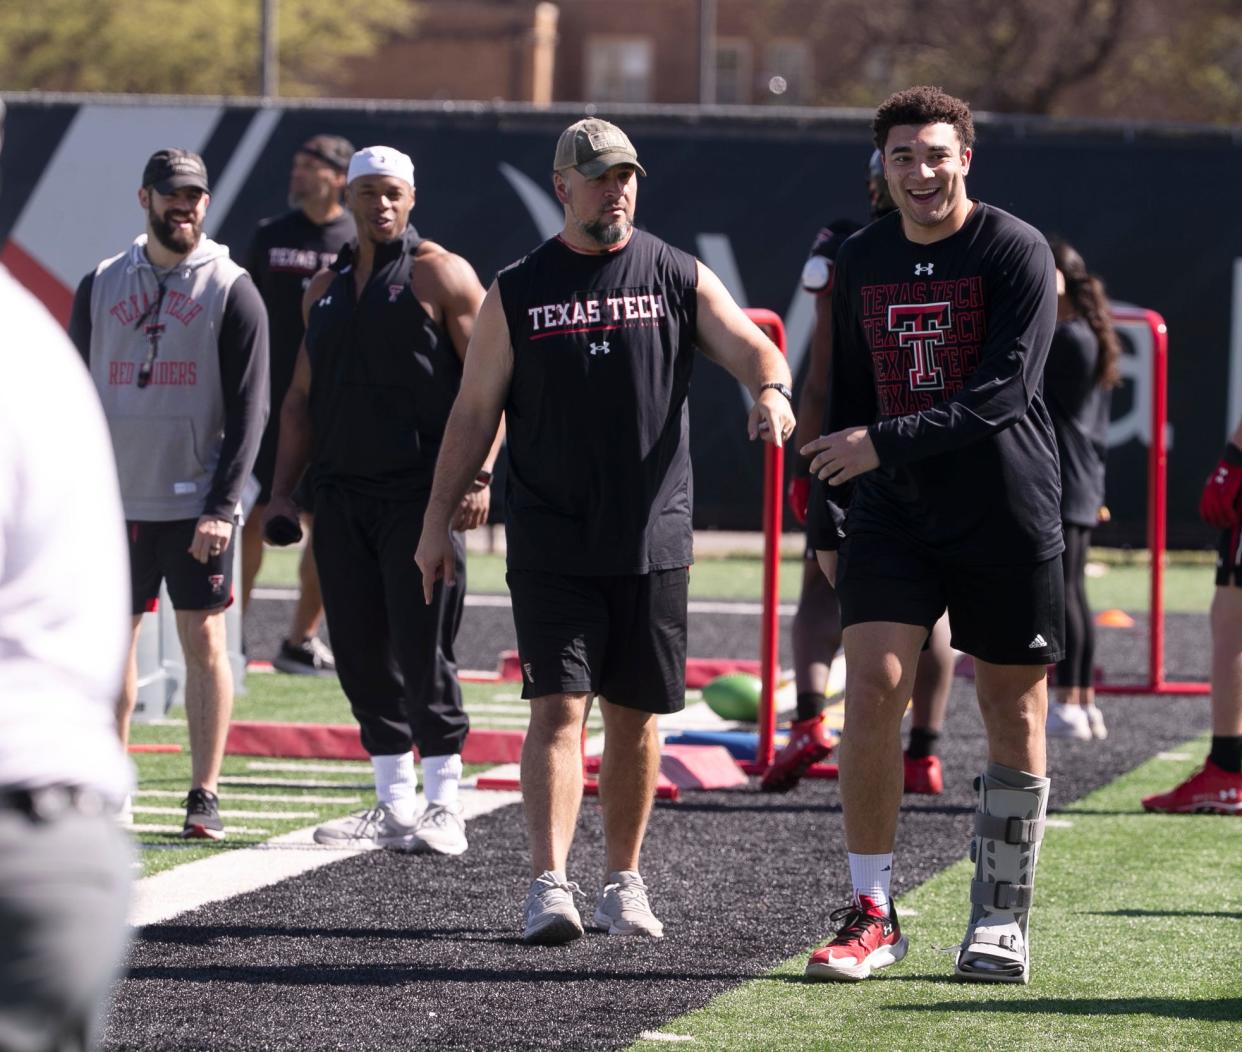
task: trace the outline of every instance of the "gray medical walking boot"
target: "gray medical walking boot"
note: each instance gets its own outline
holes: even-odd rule
[[[962,978],[979,981],[1026,983],[1029,979],[1030,962],[1028,924],[1039,848],[1044,831],[1050,780],[993,763],[974,782],[979,793],[971,855],[976,867],[971,886],[971,916],[957,956],[955,974]]]

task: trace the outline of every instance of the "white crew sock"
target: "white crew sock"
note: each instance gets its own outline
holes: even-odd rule
[[[376,755],[371,757],[375,778],[377,797],[380,803],[390,805],[402,821],[411,821],[417,808],[417,776],[412,752],[395,755]]]
[[[424,756],[421,761],[424,794],[429,803],[451,806],[459,800],[459,785],[463,768],[460,754],[446,754],[437,756]]]
[[[865,895],[879,908],[885,910],[889,908],[893,854],[857,854],[850,852],[848,857],[854,893],[856,900]]]

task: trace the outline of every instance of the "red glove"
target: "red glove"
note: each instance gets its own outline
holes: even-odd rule
[[[1229,529],[1240,524],[1239,498],[1242,493],[1242,451],[1229,442],[1216,468],[1205,482],[1200,501],[1199,514],[1205,522],[1218,529]]]
[[[794,516],[799,525],[805,525],[807,520],[809,498],[811,486],[811,480],[809,476],[796,476],[791,480],[788,491],[788,500]]]

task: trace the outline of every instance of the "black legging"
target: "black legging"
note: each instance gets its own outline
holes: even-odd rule
[[[1063,523],[1065,550],[1062,558],[1065,590],[1065,633],[1066,655],[1056,666],[1056,682],[1059,687],[1089,687],[1093,685],[1093,670],[1095,637],[1093,617],[1087,599],[1085,583],[1085,569],[1092,527]]]

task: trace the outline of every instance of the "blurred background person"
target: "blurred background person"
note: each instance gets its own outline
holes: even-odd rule
[[[1209,754],[1202,766],[1174,789],[1144,798],[1141,805],[1149,812],[1180,813],[1206,813],[1242,815],[1242,422],[1238,422],[1216,466],[1204,484],[1200,502],[1200,517],[1209,525],[1220,530],[1215,591],[1210,610],[1212,645],[1211,678],[1211,737]]]
[[[796,710],[787,741],[760,782],[763,791],[786,792],[794,788],[812,765],[825,759],[837,741],[823,720],[828,698],[830,668],[843,639],[836,591],[821,570],[808,543],[799,600],[791,631],[796,689]],[[806,370],[798,402],[794,473],[788,495],[791,511],[800,525],[807,526],[810,487],[809,460],[796,451],[817,436],[824,412],[832,347],[832,302],[833,266],[839,247],[862,226],[848,218],[839,218],[818,232],[802,272],[802,287],[815,298],[815,318]],[[928,646],[920,658],[913,694],[909,742],[904,757],[904,792],[939,795],[943,787],[943,771],[937,748],[952,683],[954,659],[946,616],[935,625]],[[881,154],[875,149],[868,163],[866,177],[870,216],[874,221],[896,208],[885,181]]]
[[[1057,271],[1058,305],[1057,323],[1044,375],[1044,396],[1054,427],[1059,452],[1062,491],[1061,512],[1066,546],[1063,561],[1066,603],[1066,656],[1056,664],[1056,700],[1049,706],[1046,729],[1047,736],[1082,740],[1103,739],[1107,732],[1102,712],[1096,705],[1093,678],[1095,645],[1094,622],[1086,591],[1086,565],[1091,536],[1104,507],[1108,425],[1112,389],[1119,383],[1120,342],[1115,332],[1103,283],[1089,272],[1080,254],[1064,240],[1054,238],[1050,242]]]
[[[0,368],[5,378],[0,395],[0,1050],[78,1050],[95,1047],[105,1000],[124,951],[132,851],[114,816],[132,785],[132,772],[115,732],[114,711],[127,650],[128,569],[120,498],[107,427],[91,381],[68,339],[41,305],[0,266]]]
[[[289,181],[288,212],[259,222],[245,264],[268,309],[270,364],[270,413],[253,472],[259,487],[254,507],[248,511],[242,535],[242,612],[248,611],[251,593],[263,559],[263,516],[270,499],[278,446],[281,404],[290,385],[304,332],[302,301],[312,276],[333,264],[339,252],[356,234],[354,218],[342,205],[348,166],[355,149],[351,142],[339,136],[320,134],[305,141],[294,154]],[[296,494],[305,542],[299,564],[299,594],[287,635],[272,662],[277,670],[294,674],[333,675],[336,670],[334,655],[317,634],[323,615],[323,600],[310,535],[314,485],[301,485]]]

